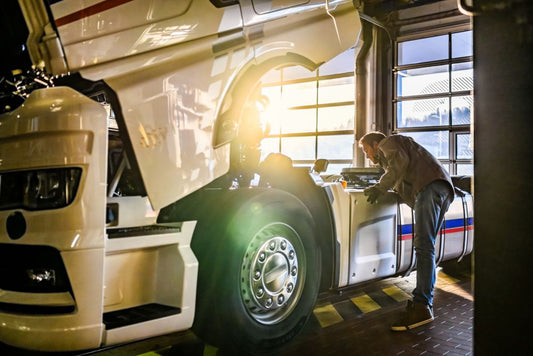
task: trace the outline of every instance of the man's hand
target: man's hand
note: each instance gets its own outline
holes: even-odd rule
[[[367,201],[371,204],[373,204],[377,201],[378,197],[382,195],[383,193],[375,186],[371,186],[364,189],[364,195],[368,197]]]

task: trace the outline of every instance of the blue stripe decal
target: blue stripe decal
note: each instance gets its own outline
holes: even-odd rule
[[[408,224],[404,225],[401,225],[399,226],[400,232],[399,234],[402,235],[412,234],[412,224]]]
[[[464,225],[464,220],[462,218],[458,219],[447,220],[446,219],[444,228],[447,229],[461,227],[465,226]],[[403,225],[398,225],[398,230],[397,228],[398,235],[408,235],[413,233],[412,224],[407,224]],[[467,221],[468,226],[472,226],[473,224],[473,218],[468,218]]]
[[[452,220],[446,220],[445,223],[445,228],[453,228],[457,227],[464,226],[464,220],[462,219],[454,219]]]

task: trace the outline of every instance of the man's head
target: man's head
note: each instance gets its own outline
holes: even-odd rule
[[[366,155],[367,158],[371,160],[374,164],[378,164],[379,162],[377,158],[378,146],[382,139],[386,137],[383,133],[379,132],[371,132],[366,134],[359,140],[359,144],[362,149]]]

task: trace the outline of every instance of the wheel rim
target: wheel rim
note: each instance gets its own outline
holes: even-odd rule
[[[280,223],[275,223],[266,226],[256,234],[247,247],[241,267],[241,297],[250,316],[259,323],[268,325],[277,323],[289,316],[292,311],[297,304],[303,288],[305,277],[305,259],[303,245],[299,236],[290,226]]]

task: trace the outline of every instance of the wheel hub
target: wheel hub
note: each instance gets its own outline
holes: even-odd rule
[[[297,249],[288,238],[278,233],[273,236],[272,232],[262,231],[249,245],[243,260],[241,278],[241,291],[246,308],[254,319],[264,324],[272,324],[280,321],[290,314],[299,297],[299,290],[295,293],[299,282],[302,277],[299,264]],[[300,243],[298,235],[290,228],[289,233],[294,234],[296,243]]]
[[[267,292],[270,294],[275,294],[281,292],[286,283],[288,276],[288,270],[289,264],[285,256],[279,253],[276,253],[269,257],[265,263],[263,267],[263,283]]]

